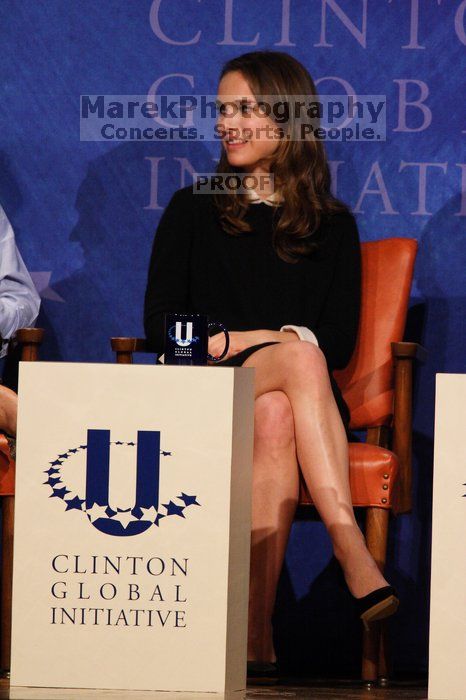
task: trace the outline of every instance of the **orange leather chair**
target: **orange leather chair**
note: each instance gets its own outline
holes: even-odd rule
[[[2,563],[1,572],[0,600],[1,612],[0,635],[0,667],[3,675],[8,675],[10,667],[11,637],[12,574],[13,570],[13,537],[15,478],[15,461],[11,458],[9,445],[5,435],[0,433],[0,492],[2,525],[1,548],[1,559]],[[18,330],[15,336],[15,341],[21,345],[21,361],[33,361],[38,359],[38,351],[43,338],[44,330],[36,328],[27,328]]]
[[[417,246],[417,240],[406,238],[390,238],[384,240],[362,243],[362,289],[361,314],[357,342],[351,361],[345,369],[333,371],[334,376],[350,409],[351,418],[349,427],[353,430],[367,430],[366,443],[349,443],[349,472],[353,506],[366,509],[365,537],[368,548],[382,571],[385,564],[390,511],[394,515],[411,511],[412,377],[413,359],[425,360],[426,352],[419,344],[402,341],[404,333]],[[371,682],[379,678],[383,683],[388,676],[386,655],[385,622],[381,621],[363,632],[362,679]],[[300,506],[312,506],[312,499],[303,481],[301,481]]]
[[[414,358],[424,359],[425,350],[416,343],[402,342],[405,326],[414,265],[417,249],[417,240],[408,238],[389,238],[384,240],[362,243],[362,291],[360,323],[355,350],[348,366],[333,373],[351,412],[350,430],[367,430],[366,443],[349,443],[349,472],[353,506],[367,509],[365,534],[368,547],[381,569],[385,565],[389,514],[409,512],[411,505],[412,365]],[[373,623],[368,631],[363,632],[362,679],[371,682],[387,676],[384,638],[380,634],[380,623]],[[133,363],[133,352],[146,352],[146,341],[140,338],[112,338],[111,342],[118,363],[125,364]],[[302,480],[300,494],[300,510],[313,506],[311,497]]]

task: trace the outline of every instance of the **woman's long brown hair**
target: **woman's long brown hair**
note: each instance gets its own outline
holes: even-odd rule
[[[348,211],[348,207],[330,193],[330,173],[323,143],[309,134],[305,140],[282,140],[270,163],[270,171],[274,176],[275,187],[283,198],[280,215],[274,219],[273,244],[278,255],[287,262],[297,262],[301,256],[310,254],[320,246],[314,235],[320,227],[326,215],[341,211]],[[272,95],[283,101],[291,100],[294,95],[309,98],[317,95],[314,83],[309,73],[301,63],[288,54],[274,51],[258,51],[244,54],[229,61],[224,65],[219,80],[229,72],[238,71],[244,76],[256,98]],[[246,194],[233,193],[228,196],[214,195],[214,200],[224,229],[232,235],[240,235],[252,229],[244,218],[249,206]],[[216,170],[219,174],[240,172],[229,164],[224,147]],[[290,123],[293,130],[293,110],[291,110]]]

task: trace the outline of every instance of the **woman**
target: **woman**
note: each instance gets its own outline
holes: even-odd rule
[[[363,621],[384,618],[396,610],[398,601],[366,547],[364,538],[354,518],[348,476],[348,408],[331,373],[348,365],[355,346],[359,319],[360,291],[360,244],[356,224],[347,207],[331,195],[328,167],[322,143],[312,138],[296,139],[300,126],[291,108],[285,129],[263,103],[271,98],[291,104],[291,95],[312,97],[317,94],[309,73],[297,60],[282,52],[252,52],[229,61],[222,70],[218,91],[219,118],[216,132],[222,136],[222,155],[216,172],[255,175],[258,187],[245,193],[195,196],[190,187],[175,192],[161,219],[152,252],[145,303],[145,333],[155,352],[163,352],[163,315],[165,311],[198,311],[224,323],[230,331],[229,355],[217,365],[255,367],[255,406],[252,535],[248,649],[248,675],[276,674],[271,621],[277,585],[298,497],[299,467],[330,535],[334,551]],[[209,353],[219,357],[224,345],[223,332],[209,338]],[[269,176],[274,175],[274,192]]]

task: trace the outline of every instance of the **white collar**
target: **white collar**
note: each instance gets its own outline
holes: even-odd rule
[[[274,192],[265,199],[260,197],[254,189],[250,189],[247,193],[247,196],[251,204],[252,203],[261,203],[261,202],[270,206],[275,206],[279,204],[282,200],[277,191]]]

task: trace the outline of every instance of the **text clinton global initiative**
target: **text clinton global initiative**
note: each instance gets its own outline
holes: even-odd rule
[[[89,556],[59,554],[52,557],[51,566],[53,572],[62,576],[52,583],[50,592],[53,599],[50,621],[52,625],[80,625],[127,627],[162,627],[187,628],[185,604],[188,600],[185,589],[185,582],[188,575],[188,559],[154,557],[93,555]],[[174,582],[173,577],[183,577],[183,584]],[[100,576],[110,577],[103,584]],[[125,579],[132,576],[138,577],[137,581]]]

